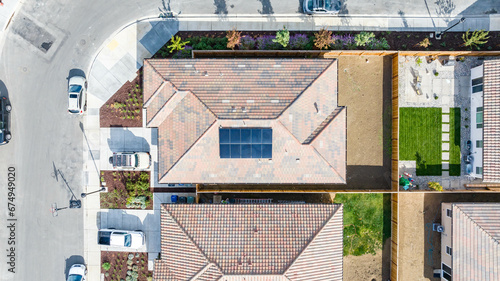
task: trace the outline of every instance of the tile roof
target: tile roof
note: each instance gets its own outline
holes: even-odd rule
[[[483,145],[483,181],[488,182],[500,182],[500,59],[484,60],[483,100],[484,106],[483,111],[484,115],[483,120],[483,136],[484,140]]]
[[[144,89],[155,93],[144,93],[148,98],[146,103],[147,127],[159,127],[159,183],[311,183],[345,184],[346,147],[345,126],[345,110],[337,105],[337,61],[321,59],[220,59],[166,60],[150,59],[145,64],[145,84],[151,83]],[[273,128],[272,159],[220,159],[218,127]],[[213,71],[222,73],[222,76],[212,75]],[[241,107],[245,107],[245,112],[241,111]]]
[[[345,167],[346,156],[345,141],[341,141],[345,136],[345,128],[337,129],[339,125],[345,123],[345,114],[334,119],[339,123],[330,122],[334,126],[332,130],[326,129],[322,132],[340,142],[319,140],[311,145],[302,145],[277,119],[265,120],[217,120],[175,165],[171,169],[159,182],[164,183],[262,183],[290,184],[299,183],[345,183]],[[219,127],[245,127],[260,127],[271,128],[273,131],[272,160],[266,159],[230,159],[220,158],[219,151]],[[318,150],[312,146],[317,145]]]
[[[148,102],[148,101],[151,97],[165,80],[163,78],[154,67],[150,64],[148,60],[144,60],[143,77],[143,81],[144,79],[143,88],[143,97],[144,103]]]
[[[156,72],[149,69],[149,73],[160,73],[164,79],[170,81],[178,90],[191,91],[205,104],[210,108],[219,119],[259,119],[276,118],[294,100],[328,67],[332,64],[333,60],[319,59],[313,61],[301,59],[156,59],[148,59],[145,68],[153,68]]]
[[[453,281],[470,280],[495,281],[500,279],[500,203],[457,203],[452,205],[452,247],[453,251],[452,262],[452,277]]]
[[[288,107],[279,118],[280,122],[303,144],[308,138],[331,113],[337,109],[337,61],[335,60],[323,73],[319,75],[315,81]]]
[[[203,134],[216,120],[214,115],[191,93],[187,94],[158,128],[159,164],[159,176],[165,175],[170,169]]]
[[[263,280],[289,281],[306,280],[342,280],[342,205],[334,204],[297,204],[215,205],[161,204],[161,260],[155,261],[154,280],[240,280],[254,281]]]

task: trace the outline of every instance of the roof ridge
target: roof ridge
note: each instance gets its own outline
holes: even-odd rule
[[[217,121],[217,115],[215,115],[204,103],[200,103],[207,109],[208,109],[208,112],[213,115],[214,119],[215,119],[195,141],[185,150],[183,154],[178,157],[178,158],[164,174],[159,178],[159,182],[161,182],[163,178],[167,175],[169,171],[171,171],[174,167],[188,152],[195,144],[199,142],[199,141],[207,132]],[[190,94],[194,96],[199,102],[201,102],[192,91],[188,91],[188,93],[183,99],[187,97]]]
[[[464,216],[465,216],[475,225],[485,234],[498,244],[500,244],[500,241],[492,236],[492,235],[479,224],[469,215],[461,208],[460,209],[459,203],[454,203],[453,205],[458,209],[459,209]],[[454,215],[453,217],[455,217]]]
[[[276,117],[276,119],[280,118],[283,114],[286,111],[303,95],[305,91],[311,87],[319,78],[320,77],[331,67],[336,60],[337,59],[327,59],[325,60],[330,60],[330,62],[327,67],[324,68],[319,75],[316,76],[309,85],[302,90],[300,94],[296,96],[296,98],[287,105]]]
[[[156,75],[160,77],[163,81],[161,85],[155,90],[158,90],[165,81],[167,81],[158,71],[149,61],[151,59],[146,59],[143,61],[149,65]],[[148,98],[147,102],[153,98],[154,94],[152,96]],[[173,87],[177,89],[177,87],[176,87],[171,83]]]
[[[215,266],[218,271],[221,272],[221,275],[223,275],[219,267],[216,264],[209,261],[207,265],[198,272],[195,276],[190,279],[190,281],[195,281],[199,278],[207,271],[213,266],[211,265]]]
[[[168,103],[172,101],[173,101],[174,98],[179,100],[170,113],[170,115],[180,102],[188,95],[186,94],[182,97],[178,97],[180,94],[181,96],[184,91],[178,91],[176,90],[172,96],[168,99],[149,121],[147,121],[147,126],[149,127],[155,119],[158,115],[159,116],[162,111],[166,109]],[[159,126],[168,116],[167,114],[159,123]]]
[[[313,142],[332,121],[336,118],[345,107],[346,106],[337,106],[325,119],[310,135],[303,143],[304,144],[309,144]]]
[[[305,246],[299,253],[296,257],[291,263],[289,267],[285,269],[285,270],[283,273],[284,276],[291,268],[299,258],[305,251],[314,241],[325,228],[332,220],[338,212],[342,207],[342,206],[340,203],[339,206],[334,210],[332,214],[319,230]]]
[[[345,182],[347,180],[330,164],[323,156],[315,147],[311,145],[312,146],[310,146],[317,155],[332,169],[339,177],[340,178]]]
[[[172,219],[177,225],[182,232],[196,248],[205,259],[205,261],[209,264],[211,263],[209,259],[205,253],[202,250],[195,242],[192,238],[180,224],[179,222],[168,209],[164,206],[166,204],[161,204],[162,208],[167,212]]]

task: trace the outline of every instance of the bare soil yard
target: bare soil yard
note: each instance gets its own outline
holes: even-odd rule
[[[340,56],[339,60],[338,73],[338,104],[347,107],[347,189],[390,189],[391,126],[392,111],[391,100],[391,57],[364,56]]]
[[[390,273],[390,239],[386,239],[383,250],[378,250],[375,255],[367,254],[360,256],[345,256],[343,265],[344,275],[344,280],[374,281],[388,280]]]
[[[436,232],[432,232],[432,222],[441,222],[441,215],[440,202],[500,202],[500,194],[487,193],[399,193],[399,249],[398,268],[400,280],[416,281],[427,280],[440,280],[432,277],[432,271],[436,268],[440,268],[440,260],[441,250],[440,235]]]

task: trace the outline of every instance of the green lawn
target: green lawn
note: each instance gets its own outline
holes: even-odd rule
[[[461,140],[460,136],[461,120],[461,108],[450,108],[450,161],[449,176],[460,176],[461,172],[461,159],[460,144]]]
[[[421,176],[430,175],[442,175],[442,163],[441,159],[442,155],[441,141],[442,119],[442,112],[441,108],[400,108],[399,145],[399,160],[416,160],[417,164],[416,174]]]
[[[382,248],[384,241],[391,236],[390,216],[391,216],[390,194],[372,193],[357,194],[353,193],[343,194],[337,193],[333,203],[343,203],[343,219],[344,225],[343,240],[343,250],[344,256],[351,255],[359,256],[368,253],[375,254],[376,251]]]

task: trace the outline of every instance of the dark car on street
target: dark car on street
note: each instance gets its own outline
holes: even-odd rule
[[[12,108],[6,97],[0,97],[0,145],[6,144],[11,140],[10,125],[10,112]]]
[[[338,0],[304,0],[303,5],[303,9],[304,13],[312,15],[313,14],[328,14],[333,15],[338,14],[341,7],[341,2]]]

